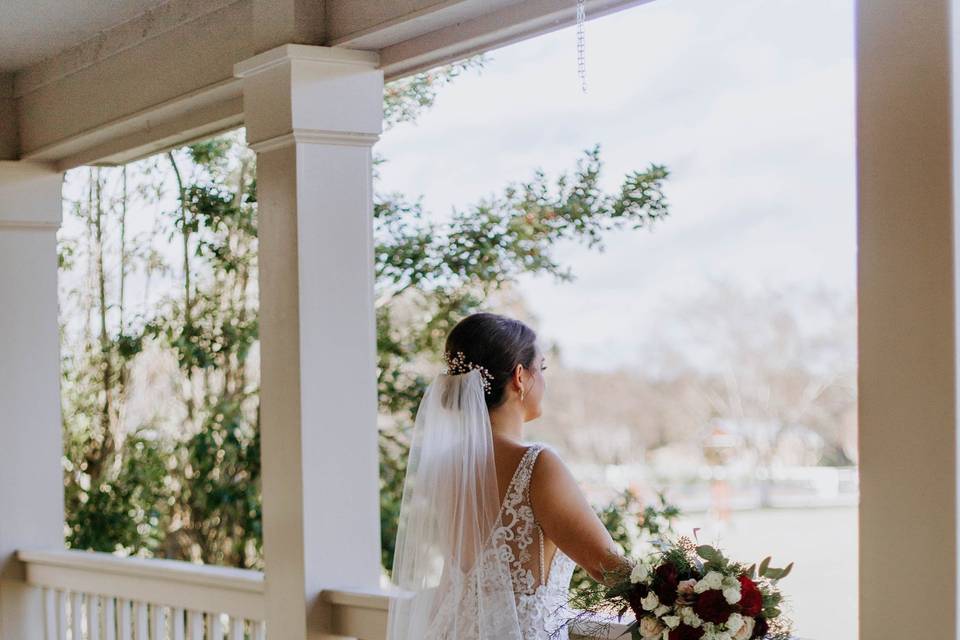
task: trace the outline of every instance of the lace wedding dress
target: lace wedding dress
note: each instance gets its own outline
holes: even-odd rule
[[[567,640],[568,588],[575,563],[558,549],[549,561],[545,558],[543,534],[530,503],[530,481],[537,457],[546,445],[535,443],[526,449],[501,500],[497,479],[492,434],[480,370],[473,369],[466,373],[438,375],[425,391],[414,425],[399,519],[391,581],[396,590],[388,612],[387,640]]]
[[[535,461],[545,445],[537,443],[528,448],[521,460],[508,488],[500,516],[500,525],[495,531],[494,537],[510,551],[510,565],[514,592],[517,598],[517,612],[524,640],[540,640],[559,630],[551,637],[567,640],[569,631],[562,627],[567,604],[568,590],[575,563],[557,547],[547,571],[544,565],[543,533],[534,516],[529,496],[529,486]],[[533,546],[535,535],[538,544]]]
[[[516,603],[516,621],[503,620],[504,627],[508,629],[518,621],[523,640],[568,640],[568,630],[563,625],[567,608],[568,589],[575,563],[558,548],[550,563],[549,570],[544,566],[543,533],[534,516],[529,496],[529,486],[535,461],[545,445],[537,443],[530,446],[523,455],[510,483],[492,537],[494,544],[486,553],[499,555],[501,560],[506,556],[510,569],[510,579]],[[479,611],[474,611],[478,588],[482,591],[494,591],[502,586],[483,581],[477,581],[473,571],[456,575],[456,584],[468,583],[464,586],[465,597],[457,600],[448,599],[434,619],[426,640],[473,640],[481,635],[479,628],[463,625],[463,620],[474,621],[481,617]],[[459,614],[460,624],[452,622]]]

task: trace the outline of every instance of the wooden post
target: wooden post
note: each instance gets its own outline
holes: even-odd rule
[[[870,0],[856,3],[859,345],[859,458],[861,491],[859,521],[859,635],[861,639],[958,638],[957,543],[957,314],[956,143],[957,122],[954,45],[957,29],[950,18],[957,15],[953,0]],[[909,623],[891,600],[902,596],[911,597]]]
[[[62,549],[64,538],[64,501],[59,383],[60,377],[57,284],[56,233],[61,221],[61,173],[44,164],[0,160],[0,640],[41,640],[43,632],[43,610],[40,590],[24,584],[24,567],[14,554],[21,547]]]
[[[329,627],[329,611],[317,596],[323,588],[378,588],[380,565],[378,461],[371,148],[381,132],[383,79],[376,53],[301,45],[284,45],[236,65],[235,73],[243,79],[247,140],[258,156],[262,442],[264,541],[268,636],[292,640],[322,636]]]

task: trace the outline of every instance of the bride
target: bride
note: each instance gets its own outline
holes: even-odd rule
[[[444,355],[448,367],[427,386],[416,415],[401,506],[392,580],[403,594],[390,600],[387,640],[530,640],[569,637],[563,622],[568,586],[576,563],[601,583],[629,566],[560,457],[549,445],[524,443],[524,423],[540,416],[546,366],[533,330],[520,321],[492,313],[475,313],[458,322],[446,339]]]

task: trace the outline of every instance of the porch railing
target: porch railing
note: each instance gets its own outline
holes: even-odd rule
[[[43,626],[45,640],[223,640],[225,632],[230,640],[266,640],[263,574],[257,571],[194,564],[165,559],[125,558],[106,553],[71,550],[44,551],[22,550],[16,555],[25,565],[27,583],[43,590]]]
[[[25,565],[27,582],[43,591],[43,624],[45,640],[226,640],[253,640],[266,640],[264,581],[263,574],[257,571],[193,564],[174,560],[120,557],[105,553],[71,550],[44,551],[22,550],[16,555]],[[385,640],[390,595],[379,591],[325,590],[320,597],[329,610],[329,633],[364,640]],[[583,635],[574,627],[570,640],[601,640],[597,634]],[[624,625],[613,624],[604,638],[616,638],[623,633]]]

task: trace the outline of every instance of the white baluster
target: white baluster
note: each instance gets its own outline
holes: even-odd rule
[[[148,614],[147,603],[142,601],[137,601],[134,603],[135,611],[135,640],[149,640],[148,633]]]
[[[189,640],[204,640],[204,614],[198,611],[190,610],[188,613],[188,620]]]
[[[130,601],[122,598],[118,600],[119,614],[119,636],[120,640],[131,640],[131,620]]]
[[[103,617],[104,621],[104,640],[116,640],[116,628],[115,605],[114,597],[107,596],[104,601],[104,613]]]
[[[93,594],[87,594],[87,628],[88,640],[100,640],[100,610],[101,596]]]
[[[67,640],[67,595],[65,591],[58,589],[56,593],[57,627],[57,636],[58,640]]]
[[[223,631],[221,618],[219,613],[209,613],[211,625],[210,626],[210,636],[209,640],[223,640]]]
[[[157,604],[150,605],[152,626],[152,640],[166,640],[166,610],[164,606]]]
[[[172,634],[173,640],[185,640],[184,627],[184,610],[181,608],[174,608],[172,611]]]
[[[54,590],[48,587],[44,587],[42,591],[43,597],[44,620],[45,630],[45,640],[57,640],[57,627],[56,602]]]
[[[266,640],[266,628],[265,621],[260,620],[253,622],[252,636],[252,640]]]
[[[244,619],[239,617],[232,617],[230,621],[230,631],[229,640],[244,640]]]
[[[74,591],[70,593],[70,618],[71,636],[72,640],[80,640],[83,638],[82,625],[82,592]]]

